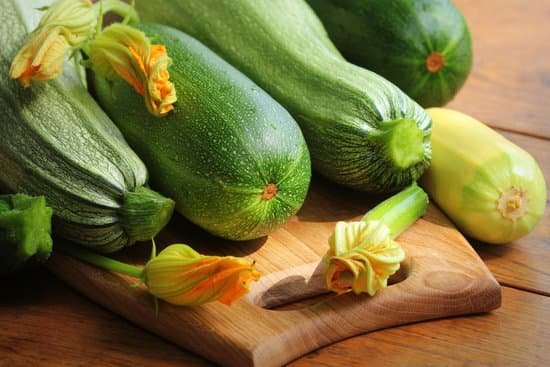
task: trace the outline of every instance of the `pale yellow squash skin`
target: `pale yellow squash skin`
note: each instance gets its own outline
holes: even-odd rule
[[[433,151],[431,167],[421,179],[421,183],[432,198],[466,235],[488,243],[501,244],[507,243],[528,234],[542,218],[546,204],[547,190],[545,180],[539,167],[531,155],[476,119],[459,112],[442,108],[433,108],[427,110],[432,119],[432,147]]]

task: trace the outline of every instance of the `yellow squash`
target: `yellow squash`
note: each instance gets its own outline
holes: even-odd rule
[[[541,170],[532,156],[487,126],[471,117],[449,109],[434,108],[427,110],[433,121],[432,134],[432,145],[433,153],[431,167],[422,178],[421,183],[432,198],[465,234],[485,242],[499,244],[510,242],[527,234],[533,229],[543,216],[546,203],[547,189]]]

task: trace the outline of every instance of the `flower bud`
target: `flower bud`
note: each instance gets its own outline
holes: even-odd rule
[[[16,55],[12,63],[9,74],[11,78],[20,80],[25,87],[29,86],[31,80],[39,82],[55,78],[62,72],[64,60],[71,49],[78,49],[93,36],[97,25],[99,6],[94,6],[90,0],[56,0],[46,11],[38,26],[28,37],[25,43]]]
[[[90,44],[89,53],[91,68],[98,74],[110,80],[121,78],[133,87],[135,91],[144,97],[146,106],[151,113],[157,116],[163,116],[173,110],[173,104],[177,99],[174,85],[169,80],[168,68],[172,62],[164,45],[153,45],[143,32],[124,24],[117,23],[105,28]]]
[[[245,259],[234,257],[205,256],[198,253],[188,246],[181,244],[174,244],[166,248],[144,266],[142,277],[151,294],[170,303],[178,305],[199,305],[217,300],[225,304],[230,305],[249,291],[249,284],[252,280],[257,281],[261,275],[255,270],[254,264]]]
[[[380,289],[386,287],[388,278],[398,270],[401,262],[405,259],[405,254],[400,245],[391,238],[389,228],[380,221],[339,222],[338,222],[333,233],[329,239],[330,248],[324,259],[327,266],[325,272],[325,281],[328,289],[337,293],[343,293],[353,289],[354,294],[367,293],[372,296]]]

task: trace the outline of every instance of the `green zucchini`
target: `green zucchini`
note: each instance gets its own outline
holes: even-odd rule
[[[441,106],[450,101],[462,86],[470,72],[472,61],[471,37],[465,20],[458,8],[449,0],[394,0],[390,1],[370,0],[307,0],[323,22],[331,39],[346,58],[352,62],[375,72],[391,81],[424,107]]]
[[[136,5],[143,19],[166,24],[181,29],[211,48],[246,74],[288,109],[300,125],[310,150],[314,168],[321,174],[338,183],[359,189],[375,192],[396,191],[417,179],[429,164],[431,152],[429,139],[431,120],[424,110],[391,83],[373,73],[345,61],[328,38],[322,25],[309,6],[302,0],[167,0],[153,1],[137,0]]]
[[[41,262],[48,258],[52,250],[51,221],[53,210],[46,205],[45,197],[31,197],[26,195],[18,194],[16,195],[0,195],[0,274],[10,273],[20,269],[27,261],[34,259]]]
[[[0,80],[0,110],[3,114],[0,126],[0,184],[9,192],[19,192],[31,195],[44,195],[54,211],[53,230],[60,236],[102,252],[111,252],[139,241],[151,239],[169,221],[174,205],[172,201],[143,186],[147,179],[147,172],[143,163],[129,147],[116,127],[99,107],[83,86],[75,71],[67,65],[66,70],[58,79],[24,89],[18,81],[9,79],[8,69],[12,59],[23,43],[31,25],[25,22],[37,17],[22,17],[29,11],[29,3],[21,0],[0,0]]]
[[[190,220],[215,235],[234,240],[245,240],[264,236],[285,223],[302,205],[310,182],[311,164],[306,144],[298,126],[288,112],[250,80],[196,40],[175,29],[151,24],[137,26],[150,38],[166,46],[173,63],[169,70],[170,80],[174,83],[178,98],[175,109],[166,116],[159,118],[147,112],[142,100],[129,85],[121,81],[110,84],[96,75],[92,82],[98,101],[121,130],[128,141],[148,166],[152,184],[161,192],[175,199],[177,210]]]

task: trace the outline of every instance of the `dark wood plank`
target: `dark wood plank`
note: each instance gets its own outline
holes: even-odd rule
[[[13,279],[2,279],[3,291],[0,300],[0,367],[35,367],[84,366],[88,367],[159,366],[165,367],[178,366],[210,366],[208,362],[167,342],[139,328],[110,312],[92,303],[69,288],[44,269],[38,270]]]
[[[550,125],[547,120],[550,115],[550,73],[550,43],[548,39],[550,32],[550,1],[540,0],[525,1],[521,0],[482,1],[476,0],[454,0],[458,7],[463,11],[472,33],[474,49],[474,65],[472,74],[463,88],[449,107],[465,112],[493,126],[509,130],[550,138]]]
[[[550,203],[547,199],[547,206],[545,214],[542,220],[532,233],[527,236],[507,245],[491,245],[472,242],[477,252],[501,284],[532,291],[547,295],[550,295],[550,249]],[[512,133],[503,133],[506,137],[532,154],[539,164],[544,174],[547,186],[550,182],[550,142],[543,139],[534,138]]]
[[[349,339],[305,356],[290,365],[294,367],[317,366],[448,366],[550,366],[550,354],[547,350],[547,345],[550,338],[550,298],[505,287],[503,291],[503,307],[489,314],[440,320],[384,330]]]

